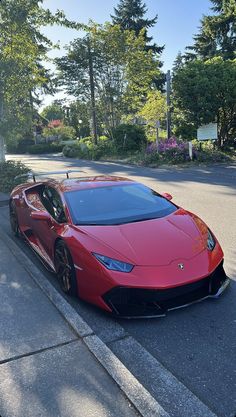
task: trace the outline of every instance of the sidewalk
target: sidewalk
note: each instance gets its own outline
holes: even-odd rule
[[[57,310],[19,262],[4,243],[0,235],[0,413],[1,417],[117,417],[126,416],[131,417],[139,415],[113,380],[90,352],[84,342],[80,340]]]

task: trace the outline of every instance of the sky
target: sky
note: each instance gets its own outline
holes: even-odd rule
[[[165,49],[161,56],[164,71],[171,69],[174,61],[179,51],[183,52],[186,46],[192,44],[192,36],[198,32],[201,18],[205,14],[210,14],[210,8],[212,4],[209,0],[144,0],[148,10],[147,17],[152,18],[158,13],[158,20],[155,26],[148,31],[158,45],[165,45]],[[45,8],[48,8],[54,12],[58,9],[64,10],[67,18],[82,23],[86,23],[91,19],[99,23],[103,23],[110,20],[110,14],[113,14],[114,8],[118,4],[119,0],[44,0],[43,4]],[[58,27],[48,27],[44,29],[44,33],[54,42],[60,41],[61,50],[53,51],[50,55],[51,57],[60,56],[64,54],[63,46],[67,44],[74,39],[82,35],[74,30]],[[45,107],[51,100],[48,96],[43,103]]]

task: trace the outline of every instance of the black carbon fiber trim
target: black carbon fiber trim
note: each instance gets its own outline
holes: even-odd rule
[[[224,283],[227,279],[223,266],[223,260],[221,263],[211,275],[193,283],[167,289],[146,289],[123,287],[115,287],[104,295],[103,298],[106,303],[112,310],[113,314],[123,317],[146,317],[163,316],[169,310],[181,307],[198,301],[207,297],[215,296]]]

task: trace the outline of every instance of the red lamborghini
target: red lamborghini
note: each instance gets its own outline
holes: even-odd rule
[[[48,179],[34,179],[33,184],[28,182],[18,186],[13,190],[10,200],[10,221],[14,235],[23,236],[45,264],[56,273],[62,288],[67,294],[76,295],[119,317],[149,317],[162,316],[169,310],[181,307],[208,297],[218,297],[230,282],[223,269],[223,252],[216,238],[203,221],[195,215],[171,202],[172,197],[168,194],[161,194],[137,182],[124,178],[109,176],[83,177],[71,180],[67,171],[67,178],[62,180]]]

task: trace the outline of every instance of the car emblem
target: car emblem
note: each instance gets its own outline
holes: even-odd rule
[[[178,265],[179,269],[183,270],[184,269],[184,265],[185,264],[181,263],[179,264]]]

